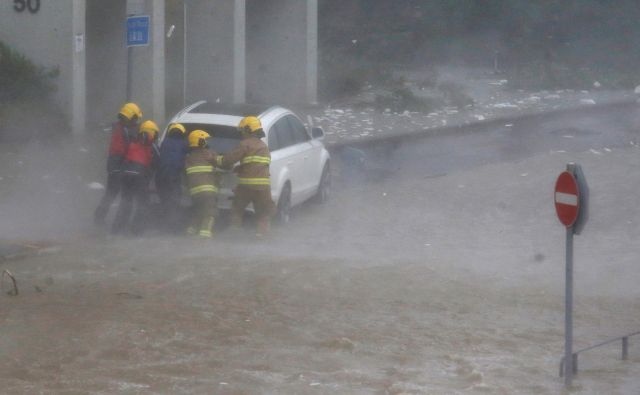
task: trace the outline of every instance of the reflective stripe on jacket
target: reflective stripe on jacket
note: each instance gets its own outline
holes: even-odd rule
[[[239,161],[240,165],[235,170],[238,176],[238,184],[241,185],[249,186],[255,189],[266,189],[270,188],[270,178],[269,165],[271,162],[271,156],[268,147],[260,138],[254,137],[249,137],[242,140],[234,149],[223,156],[218,156],[217,160],[217,164],[224,168],[230,168]]]
[[[187,181],[190,193],[192,195],[205,192],[214,193],[218,192],[219,177],[215,170],[216,154],[212,152],[207,148],[195,148],[190,151],[185,160],[185,172],[187,176]]]

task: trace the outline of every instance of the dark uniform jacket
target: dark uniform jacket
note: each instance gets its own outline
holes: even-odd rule
[[[172,136],[167,136],[162,143],[160,150],[160,154],[159,171],[162,175],[169,176],[177,174],[181,174],[184,169],[186,155],[188,151],[188,145],[186,139],[181,136],[176,137]]]

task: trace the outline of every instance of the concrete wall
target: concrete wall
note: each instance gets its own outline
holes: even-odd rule
[[[125,31],[126,0],[111,0],[107,3],[103,0],[87,0],[86,24],[90,27],[87,31],[87,95],[88,125],[92,131],[101,124],[113,122],[120,107],[124,103],[126,92],[126,55],[127,51],[124,43]]]
[[[303,102],[315,102],[316,98],[317,16],[317,0],[247,0],[247,100],[253,102],[292,104]]]
[[[143,111],[145,119],[152,119],[161,125],[165,120],[164,87],[165,83],[164,44],[164,0],[148,0],[133,2],[125,0],[87,0],[86,18],[87,22],[87,96],[89,123],[92,127],[102,124],[113,122],[119,109],[127,100],[126,94],[127,72],[126,21],[128,11],[135,11],[143,15],[149,15],[151,20],[150,45],[132,48],[132,77],[131,101],[138,103]]]
[[[186,55],[186,76],[187,82],[186,99],[187,103],[203,99],[210,101],[233,102],[244,101],[244,0],[192,0],[187,2]]]
[[[261,102],[286,104],[315,101],[316,78],[317,0],[174,0],[169,3],[170,19],[179,19],[179,9],[186,3],[186,28],[178,23],[174,35],[181,34],[183,45],[167,38],[166,0],[41,0],[38,13],[16,12],[12,1],[0,1],[0,38],[40,65],[59,68],[58,90],[55,94],[57,102],[68,116],[74,132],[79,133],[85,130],[85,112],[92,131],[100,124],[112,122],[120,106],[126,101],[127,51],[125,44],[125,24],[127,11],[151,16],[150,46],[132,48],[132,100],[140,104],[147,119],[153,119],[162,124],[166,119],[165,83],[173,90],[180,88],[186,75],[185,95],[168,92],[173,107],[184,99],[187,104],[200,99],[227,102]],[[165,56],[168,52],[173,57],[167,62]],[[179,59],[184,57],[186,51],[186,63]]]
[[[67,115],[78,133],[82,127],[83,120],[80,115],[73,116],[73,105],[82,106],[81,101],[73,98],[74,84],[76,89],[83,90],[84,62],[84,13],[80,19],[77,14],[83,12],[83,1],[75,0],[58,0],[54,2],[46,1],[40,1],[40,8],[37,13],[31,13],[27,10],[20,12],[15,12],[13,1],[6,1],[0,2],[0,39],[21,52],[37,64],[48,67],[59,67],[60,73],[57,82],[56,100]],[[79,40],[76,47],[76,34]],[[74,80],[74,71],[76,75]]]
[[[174,114],[186,105],[183,95],[184,87],[184,71],[183,67],[184,61],[184,8],[182,3],[177,1],[167,1],[165,20],[167,30],[174,26],[170,36],[165,39],[165,77],[166,99],[166,112],[170,116]]]

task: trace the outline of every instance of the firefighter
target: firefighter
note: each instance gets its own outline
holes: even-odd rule
[[[158,155],[158,150],[155,142],[159,130],[157,124],[149,120],[142,123],[138,134],[130,143],[122,165],[122,195],[121,202],[111,232],[115,234],[130,231],[135,235],[141,234],[149,219],[149,197],[148,192],[149,184]]]
[[[108,153],[107,168],[107,180],[105,193],[94,213],[94,222],[99,225],[104,225],[106,216],[111,205],[116,198],[121,188],[122,163],[127,150],[128,145],[138,132],[138,122],[142,116],[142,112],[137,104],[133,103],[126,103],[120,110],[118,114],[118,120],[112,126],[111,139]]]
[[[188,143],[186,137],[186,130],[184,126],[178,123],[169,125],[167,135],[160,147],[159,165],[155,180],[156,186],[161,202],[161,207],[167,230],[174,232],[180,228],[181,216],[180,204],[182,193],[182,175],[184,171],[185,159],[188,149]]]
[[[202,130],[194,130],[188,135],[189,151],[185,160],[185,169],[190,195],[193,203],[190,224],[186,232],[191,235],[197,235],[203,238],[212,238],[217,205],[218,181],[217,174],[215,170],[216,159],[217,155],[208,148],[207,139],[211,137],[208,133]]]
[[[231,219],[231,227],[236,228],[241,228],[245,209],[252,202],[257,218],[257,231],[256,236],[261,237],[269,232],[271,216],[275,213],[275,206],[271,197],[270,177],[269,166],[271,162],[271,156],[267,145],[261,140],[265,135],[260,120],[254,116],[247,116],[241,120],[238,126],[238,130],[242,137],[242,141],[232,150],[225,155],[217,157],[217,164],[222,168],[230,169],[238,161],[239,165],[235,170],[238,176],[238,184],[234,192],[235,194],[232,206]]]

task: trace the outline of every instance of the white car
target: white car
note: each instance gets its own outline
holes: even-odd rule
[[[212,150],[223,155],[237,145],[241,138],[237,126],[242,118],[249,115],[257,116],[261,122],[266,136],[262,140],[268,144],[272,157],[270,166],[272,199],[277,205],[277,219],[281,222],[289,222],[291,208],[313,198],[320,202],[326,201],[329,195],[330,181],[330,156],[323,143],[324,133],[321,128],[307,129],[299,118],[291,111],[280,106],[264,107],[240,104],[236,105],[209,103],[205,101],[200,101],[185,108],[173,117],[170,122],[183,124],[188,133],[198,129],[208,132],[213,138],[208,142]],[[238,180],[232,171],[225,171],[222,177],[218,201],[218,209],[230,209],[233,197],[233,190]],[[167,132],[165,128],[159,141],[163,139]]]

